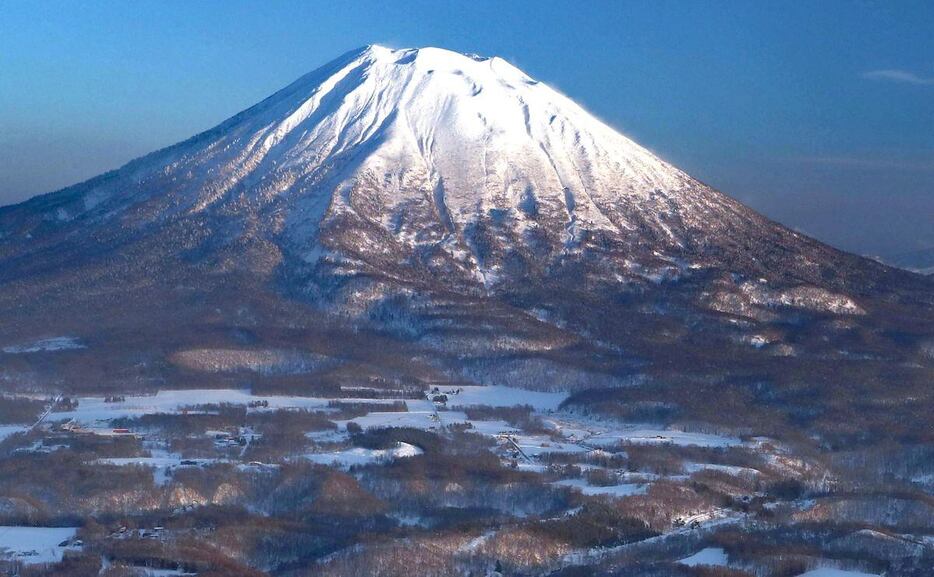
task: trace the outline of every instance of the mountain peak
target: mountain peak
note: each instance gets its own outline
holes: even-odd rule
[[[500,58],[484,58],[432,47],[397,49],[372,45],[350,52],[309,73],[262,102],[201,135],[122,168],[141,184],[173,175],[173,186],[159,190],[174,197],[171,210],[200,212],[214,206],[267,205],[275,199],[289,198],[315,205],[315,219],[324,205],[337,212],[346,201],[346,191],[366,180],[387,182],[382,199],[387,219],[427,195],[447,230],[464,229],[492,210],[512,215],[520,228],[531,209],[559,214],[570,245],[583,227],[618,231],[634,224],[615,221],[607,207],[626,198],[643,203],[653,196],[679,194],[694,184],[692,179],[592,116],[574,102]],[[95,188],[76,211],[97,207],[112,194]],[[77,216],[66,208],[67,218]]]
[[[738,218],[727,200],[589,114],[573,101],[500,58],[484,58],[432,47],[398,49],[373,44],[344,54],[214,128],[177,145],[130,163],[109,179],[79,185],[57,200],[55,213],[42,219],[64,222],[136,212],[136,227],[208,212],[242,220],[237,226],[250,230],[273,226],[278,239],[306,265],[315,265],[323,254],[343,252],[326,230],[338,235],[360,225],[371,229],[373,246],[354,248],[360,258],[392,241],[403,259],[432,252],[487,289],[499,282],[503,256],[517,251],[552,258],[578,254],[594,235],[626,244],[641,243],[672,259],[691,241],[694,229],[712,224],[710,220]],[[480,240],[492,223],[501,239]]]
[[[360,323],[406,342],[400,350],[451,354],[462,370],[464,356],[477,356],[469,371],[494,375],[564,375],[558,367],[540,363],[543,354],[573,366],[588,358],[581,382],[594,383],[590,361],[624,348],[667,364],[666,349],[710,345],[692,337],[698,326],[709,327],[725,355],[777,338],[803,314],[870,317],[882,287],[903,282],[906,302],[930,303],[930,284],[918,278],[897,276],[880,265],[840,253],[778,225],[685,174],[589,114],[573,101],[500,58],[482,58],[435,48],[404,49],[370,46],[345,54],[208,131],[87,182],[0,211],[0,335],[17,331],[33,340],[72,334],[91,349],[106,341],[122,347],[126,327],[149,326],[172,346],[209,326],[217,344],[231,338],[257,339],[299,328],[318,335],[319,323]],[[81,333],[88,326],[116,327],[107,338]],[[252,329],[231,336],[218,319]],[[435,378],[455,365],[431,366],[426,378]],[[139,357],[121,350],[119,356],[137,367]],[[609,370],[628,371],[628,361]]]
[[[487,57],[472,53],[463,53],[443,48],[431,46],[400,48],[396,48],[379,44],[370,44],[352,51],[348,54],[368,55],[376,59],[391,61],[405,60],[407,62],[420,58],[424,60],[434,58],[441,61],[457,62],[464,58],[478,62],[488,61],[494,59],[503,60],[498,57]]]

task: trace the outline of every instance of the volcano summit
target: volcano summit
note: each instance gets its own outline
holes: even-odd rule
[[[839,251],[776,224],[672,166],[587,113],[572,101],[500,58],[484,58],[431,48],[397,50],[370,45],[327,64],[213,129],[86,182],[0,210],[0,345],[17,351],[51,339],[65,339],[75,347],[0,355],[0,377],[24,389],[44,381],[70,389],[262,382],[293,388],[312,379],[324,387],[363,380],[399,383],[498,383],[566,390],[612,387],[655,379],[712,383],[739,377],[780,385],[804,366],[839,365],[865,375],[865,365],[884,361],[930,375],[932,280]]]

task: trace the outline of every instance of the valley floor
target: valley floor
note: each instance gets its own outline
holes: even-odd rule
[[[0,573],[27,575],[731,575],[830,577],[924,575],[934,559],[934,529],[930,453],[920,456],[910,479],[879,475],[875,481],[848,477],[839,459],[781,440],[718,430],[710,426],[627,423],[595,416],[565,404],[566,394],[533,392],[502,386],[438,386],[414,393],[361,385],[344,389],[339,397],[261,395],[245,390],[163,390],[153,395],[67,398],[3,397],[1,414],[16,422],[0,426]]]

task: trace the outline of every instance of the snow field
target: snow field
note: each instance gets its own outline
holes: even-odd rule
[[[677,561],[681,564],[693,567],[696,566],[728,566],[728,558],[725,552],[722,548],[705,548],[700,551],[688,557]]]
[[[648,425],[610,423],[559,412],[560,405],[568,396],[564,393],[544,393],[504,386],[466,386],[462,387],[441,387],[423,399],[363,398],[333,399],[329,398],[275,395],[254,395],[246,390],[164,390],[150,396],[131,396],[117,402],[106,402],[101,397],[81,397],[75,410],[49,414],[49,421],[73,421],[87,431],[114,436],[111,423],[114,419],[164,413],[180,413],[187,407],[212,404],[254,405],[249,411],[269,411],[279,409],[299,409],[330,412],[335,410],[330,404],[335,401],[375,406],[400,401],[406,404],[407,411],[373,411],[351,419],[334,421],[339,429],[307,432],[305,437],[322,448],[301,456],[310,461],[347,470],[354,466],[377,464],[421,454],[421,448],[402,443],[386,451],[347,446],[350,436],[346,429],[351,423],[365,430],[388,428],[410,428],[440,432],[455,426],[466,426],[467,431],[496,439],[500,454],[517,468],[541,474],[549,470],[543,455],[554,453],[588,455],[626,443],[721,448],[741,444],[739,439],[709,434],[687,432]],[[595,486],[580,478],[561,479],[552,484],[557,487],[566,487],[588,496],[623,497],[644,494],[657,476],[614,471],[620,481],[612,486]],[[98,463],[119,466],[138,465],[152,468],[156,484],[167,485],[174,470],[184,466],[203,466],[226,459],[186,459],[155,447],[147,457],[99,459]],[[463,410],[473,406],[509,407],[529,405],[553,434],[530,434],[502,420],[469,419]],[[751,475],[759,473],[752,469],[690,462],[688,472],[712,469],[738,475]],[[447,403],[435,403],[430,400],[435,394],[445,394]],[[581,461],[580,469],[600,468]]]
[[[77,528],[70,527],[60,528],[4,526],[0,526],[0,556],[7,559],[20,561],[27,564],[50,563],[61,561],[65,550],[74,547],[60,545],[73,539],[76,533]]]
[[[313,462],[325,465],[335,465],[339,468],[347,469],[356,465],[364,465],[391,461],[396,459],[409,458],[424,453],[421,449],[408,443],[400,442],[390,450],[379,450],[359,448],[355,448],[339,451],[323,453],[314,453],[305,455],[305,458]]]

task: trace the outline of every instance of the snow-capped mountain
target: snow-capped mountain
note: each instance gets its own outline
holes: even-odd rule
[[[104,378],[181,379],[191,371],[227,376],[230,366],[269,375],[317,373],[339,383],[351,378],[515,380],[544,387],[624,380],[678,348],[691,349],[725,342],[723,355],[802,355],[813,335],[795,327],[803,318],[845,331],[871,330],[877,311],[924,319],[931,314],[931,282],[831,248],[782,227],[694,179],[593,117],[571,100],[499,58],[483,58],[432,48],[396,50],[372,45],[340,57],[211,130],[84,183],[0,211],[0,346],[21,347],[35,339],[74,338],[88,346],[69,352]],[[52,369],[68,380],[62,361],[36,363],[22,355],[8,362],[10,379]],[[229,360],[253,358],[258,350],[292,360],[279,366]],[[872,340],[883,354],[902,354],[901,344]],[[842,348],[821,343],[818,355]]]

